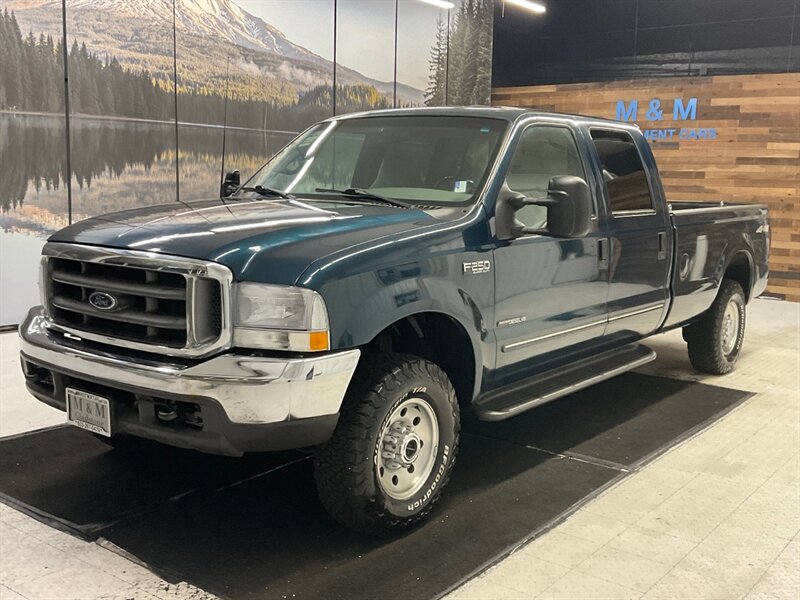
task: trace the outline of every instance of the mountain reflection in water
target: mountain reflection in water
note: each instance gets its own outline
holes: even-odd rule
[[[138,207],[173,202],[176,198],[175,141],[174,124],[74,117],[71,121],[72,213],[73,222],[92,216]],[[65,120],[63,116],[0,113],[0,230],[44,237],[69,223],[66,185]],[[222,153],[222,129],[181,124],[179,133],[180,149],[180,194],[183,201],[214,196],[218,191]],[[226,144],[226,170],[238,169],[247,177],[291,139],[291,135],[228,129]]]

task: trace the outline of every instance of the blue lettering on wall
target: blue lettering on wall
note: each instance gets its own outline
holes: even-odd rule
[[[658,121],[663,119],[663,110],[660,109],[661,101],[658,99],[652,99],[649,104],[649,108],[646,114],[647,121]]]
[[[697,97],[690,98],[686,106],[684,106],[681,98],[676,98],[674,102],[673,113],[673,120],[696,120]]]
[[[713,128],[657,128],[653,129],[643,129],[644,137],[652,142],[657,141],[684,140],[712,140],[717,138],[717,131]],[[685,101],[683,98],[675,98],[672,102],[672,121],[697,121],[697,97],[692,97]],[[638,120],[639,112],[639,100],[624,101],[619,99],[616,103],[616,119],[625,122],[634,122]],[[664,108],[665,102],[659,98],[653,98],[648,101],[648,108],[645,114],[645,119],[652,123],[664,120]],[[667,100],[666,105],[670,105]]]
[[[638,101],[634,100],[630,102],[627,106],[625,102],[618,99],[616,107],[616,120],[623,121],[636,121],[638,118]]]

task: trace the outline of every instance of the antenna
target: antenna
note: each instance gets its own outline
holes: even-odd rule
[[[220,190],[224,184],[225,174],[226,139],[227,123],[227,114],[228,96],[229,78],[230,55],[227,58],[224,102],[223,127],[222,152],[220,183]]]

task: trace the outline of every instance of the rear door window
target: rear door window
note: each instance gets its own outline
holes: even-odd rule
[[[616,213],[632,211],[653,211],[653,202],[642,159],[633,139],[627,132],[618,131],[591,129],[591,136],[601,164],[601,168],[611,212]]]

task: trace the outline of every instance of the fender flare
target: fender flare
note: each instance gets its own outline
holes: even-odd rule
[[[413,302],[397,306],[397,299],[410,292],[400,282],[380,289],[364,299],[357,310],[338,314],[336,319],[332,321],[332,348],[340,349],[364,346],[374,341],[379,334],[392,325],[410,317],[426,314],[437,314],[450,319],[465,333],[470,342],[474,368],[474,396],[481,387],[484,363],[488,360],[493,362],[493,356],[486,356],[486,348],[490,343],[484,317],[474,299],[464,290],[440,278],[425,278],[419,280],[420,288],[426,288],[426,293]]]

